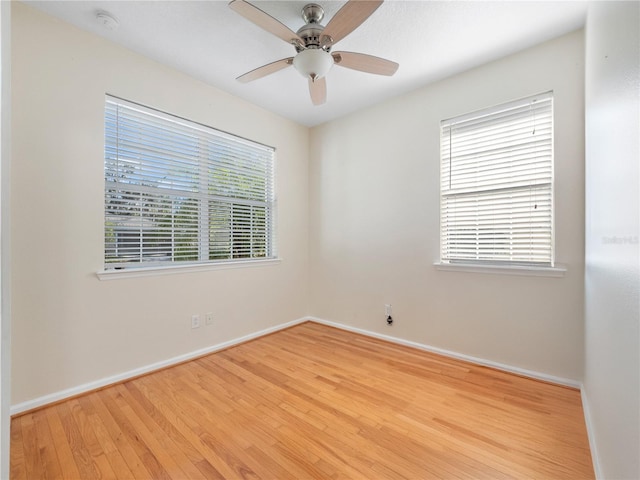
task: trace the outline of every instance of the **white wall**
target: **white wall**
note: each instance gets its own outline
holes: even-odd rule
[[[310,260],[311,310],[316,317],[517,367],[578,381],[582,379],[583,359],[584,189],[583,32],[577,32],[475,69],[325,125],[314,128],[311,134],[310,197]],[[545,278],[437,271],[433,265],[439,258],[439,120],[550,90],[555,92],[555,128],[556,260],[569,268],[565,278]],[[386,327],[383,303],[393,304],[395,325]]]
[[[0,2],[0,289],[1,293],[0,312],[0,478],[4,479],[9,478],[10,464],[10,431],[11,377],[11,307],[10,297],[11,287],[11,275],[10,240],[11,236],[10,221],[10,183],[11,147],[10,149],[11,119],[11,2]]]
[[[640,152],[639,143],[640,121],[640,4],[636,2],[596,2],[589,7],[586,31],[586,216],[586,357],[584,386],[591,426],[591,434],[603,479],[640,479],[640,317],[639,222]]]
[[[308,234],[308,130],[232,96],[16,2],[13,7],[13,170],[12,174],[13,292],[13,400],[14,404],[130,370],[300,318],[307,314]],[[283,259],[280,265],[108,281],[97,280],[96,273],[103,266],[103,212],[104,208],[103,135],[104,96],[107,92],[276,147],[279,254]],[[191,314],[213,312],[216,325],[190,330]]]

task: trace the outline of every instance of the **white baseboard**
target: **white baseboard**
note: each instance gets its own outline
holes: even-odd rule
[[[581,389],[581,383],[576,380],[559,377],[539,372],[512,366],[489,360],[439,348],[424,344],[367,330],[315,317],[308,317],[311,321],[348,331],[365,335],[398,344],[415,348],[426,351],[476,364],[485,366],[531,378],[578,389]]]
[[[118,374],[46,395],[11,406],[10,412],[12,416],[75,396],[127,380],[145,374],[187,361],[205,355],[234,346],[307,321],[309,319],[304,317],[224,342],[158,362]]]
[[[603,477],[599,460],[595,438],[595,433],[593,425],[588,401],[584,385],[581,385],[581,398],[587,432],[595,476],[596,480],[603,479]]]
[[[211,346],[138,368],[60,391],[49,394],[17,404],[11,406],[10,412],[12,416],[75,396],[114,384],[145,374],[174,365],[236,345],[307,321],[311,321],[398,344],[486,366],[532,378],[575,388],[581,388],[580,382],[507,365],[496,362],[451,351],[391,336],[378,333],[315,317],[304,317]]]

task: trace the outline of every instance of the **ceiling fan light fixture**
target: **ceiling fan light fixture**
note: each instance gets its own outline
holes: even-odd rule
[[[293,60],[293,64],[296,69],[301,75],[314,81],[325,76],[329,71],[334,62],[334,60],[331,54],[322,49],[309,48],[297,54]]]

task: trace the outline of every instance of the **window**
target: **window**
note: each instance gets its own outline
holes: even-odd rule
[[[108,96],[105,105],[105,270],[116,269],[273,258],[275,254],[274,235],[274,149],[167,114]]]
[[[553,266],[553,97],[551,92],[447,120],[441,122],[441,263],[450,263],[509,265]]]

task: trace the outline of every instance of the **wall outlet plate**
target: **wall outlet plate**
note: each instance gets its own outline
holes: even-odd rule
[[[200,326],[200,319],[199,315],[192,315],[191,320],[191,327],[192,329],[199,328]]]

